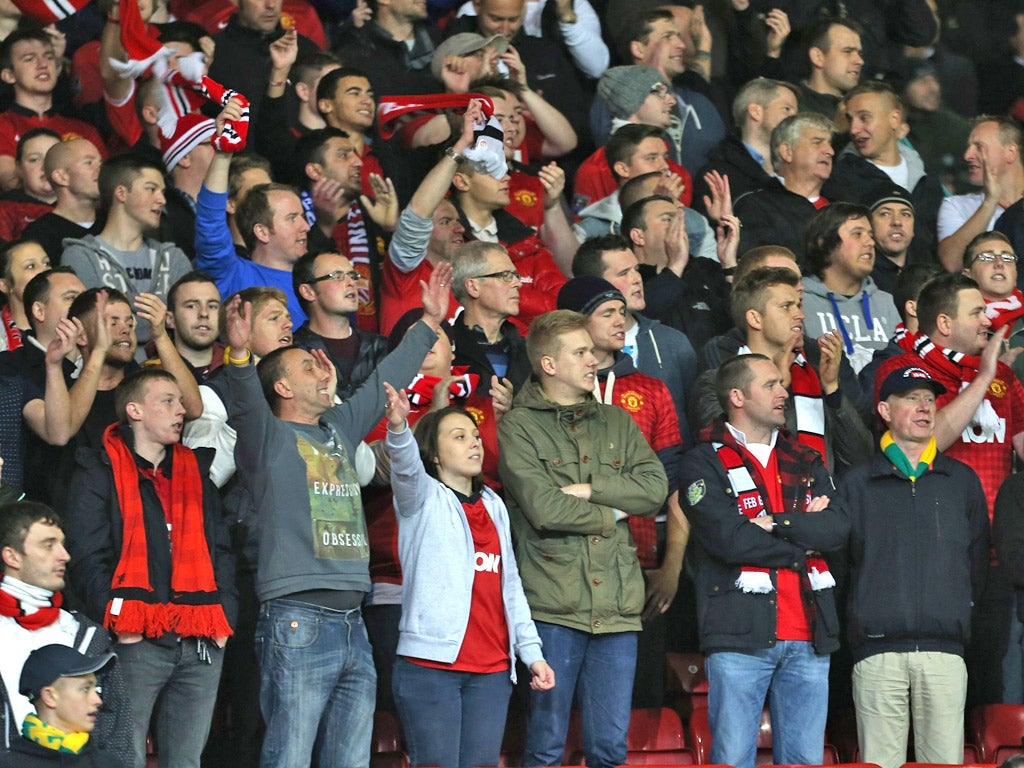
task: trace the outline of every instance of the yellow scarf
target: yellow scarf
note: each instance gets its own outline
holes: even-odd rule
[[[937,446],[933,436],[920,457],[917,467],[912,467],[909,460],[893,439],[890,431],[886,431],[881,438],[880,446],[883,453],[892,463],[910,479],[914,481],[926,471],[932,464],[937,454]]]
[[[79,754],[87,744],[90,734],[86,732],[80,732],[68,733],[42,722],[36,714],[28,714],[23,722],[22,735],[33,742],[42,746],[59,752]]]

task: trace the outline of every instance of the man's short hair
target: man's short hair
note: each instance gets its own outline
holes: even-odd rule
[[[226,310],[232,299],[237,294],[240,298],[240,307],[244,307],[248,303],[251,308],[251,319],[257,315],[268,301],[277,301],[287,308],[288,304],[287,296],[281,289],[267,286],[253,286],[237,292],[223,300],[219,314],[219,329],[227,329],[227,323]]]
[[[654,195],[644,198],[632,204],[623,211],[622,221],[620,228],[621,233],[628,239],[631,231],[635,229],[646,231],[645,215],[647,207],[651,204],[658,201],[667,202],[677,206],[679,202],[663,195]]]
[[[295,262],[292,271],[292,289],[302,309],[307,312],[312,302],[302,297],[299,290],[301,285],[308,284],[316,277],[315,270],[315,261],[323,254],[334,254],[345,256],[338,247],[327,247],[319,248],[308,251]]]
[[[849,102],[849,100],[857,96],[868,94],[878,95],[888,99],[892,109],[904,113],[905,109],[901,98],[891,85],[883,81],[868,79],[860,82],[853,88],[844,94],[843,99],[844,104]]]
[[[466,300],[473,298],[468,295],[465,285],[466,280],[478,276],[487,266],[487,256],[489,252],[496,251],[502,253],[507,253],[506,249],[499,244],[482,241],[472,241],[457,248],[451,259],[452,271],[452,288],[454,296],[460,303],[465,304]]]
[[[828,132],[833,137],[836,130],[834,124],[831,120],[817,112],[801,112],[784,118],[773,130],[770,139],[770,153],[773,166],[777,171],[784,163],[780,153],[780,146],[785,143],[792,148],[798,143],[800,135],[806,127]]]
[[[835,26],[844,27],[863,37],[863,29],[857,22],[848,18],[828,17],[820,20],[808,28],[804,34],[804,50],[809,53],[810,49],[817,48],[827,53],[831,47],[830,31]]]
[[[820,278],[824,271],[831,263],[831,256],[841,245],[842,241],[839,230],[849,220],[865,218],[870,226],[871,216],[869,209],[862,205],[839,201],[833,203],[818,211],[807,224],[806,234],[805,259],[810,272]]]
[[[53,42],[49,34],[39,26],[29,25],[14,30],[5,38],[0,46],[0,69],[11,69],[13,65],[13,47],[18,43],[25,41],[39,41],[53,49]]]
[[[291,155],[291,181],[301,188],[307,190],[312,186],[313,180],[309,178],[306,172],[306,166],[311,163],[323,165],[325,160],[325,151],[330,140],[337,138],[349,139],[349,133],[341,129],[329,126],[309,131],[297,140]]]
[[[98,182],[101,207],[108,210],[112,204],[116,187],[124,186],[130,189],[135,180],[147,169],[154,170],[163,178],[165,170],[159,162],[137,152],[130,151],[116,155],[105,160],[101,164]]]
[[[24,554],[24,544],[30,528],[36,523],[63,528],[63,522],[59,514],[43,503],[33,501],[24,500],[8,502],[0,505],[0,550],[9,547],[20,553]],[[5,565],[0,557],[0,573],[5,572]]]
[[[716,370],[714,384],[716,397],[723,413],[728,414],[729,408],[729,394],[734,389],[738,389],[748,396],[750,386],[754,376],[750,363],[756,360],[766,360],[771,362],[770,358],[758,353],[748,353],[733,356],[724,361]]]
[[[768,289],[776,285],[788,285],[796,289],[800,281],[795,271],[782,267],[759,267],[749,272],[733,284],[730,299],[731,316],[736,327],[742,331],[747,327],[746,314],[748,310],[753,309],[763,314],[767,305]]]
[[[128,402],[141,402],[145,397],[147,388],[152,381],[165,380],[177,384],[177,380],[172,373],[160,368],[148,366],[128,374],[116,387],[113,394],[115,411],[120,424],[128,424],[129,420],[126,409]]]
[[[958,314],[959,293],[964,290],[979,288],[977,282],[962,273],[942,273],[927,281],[920,289],[917,299],[917,311],[919,330],[927,335],[933,334],[937,328],[937,320],[940,313],[954,318]]]
[[[795,97],[799,98],[799,93],[793,85],[784,81],[771,79],[763,77],[757,77],[744,84],[733,99],[732,110],[732,116],[734,125],[741,129],[747,119],[747,111],[750,105],[755,104],[765,108],[780,95],[781,90],[789,90]]]
[[[327,66],[342,65],[341,59],[333,53],[316,49],[298,58],[292,68],[290,75],[294,82],[301,82],[311,85],[316,76]]]
[[[76,274],[72,268],[67,266],[57,266],[36,275],[27,283],[23,292],[23,304],[31,326],[35,331],[37,324],[32,312],[33,305],[37,302],[46,303],[49,299],[51,289],[50,278],[55,274]]]
[[[165,44],[171,42],[183,43],[191,47],[193,52],[202,52],[201,38],[207,34],[203,27],[195,23],[182,20],[176,20],[171,22],[161,25],[159,36],[160,43]]]
[[[968,270],[972,265],[977,247],[983,242],[991,240],[1000,240],[1008,246],[1010,250],[1015,252],[1012,241],[1003,233],[995,230],[991,230],[979,234],[972,239],[965,248],[963,259],[963,267]]]
[[[984,123],[993,122],[997,124],[999,140],[1003,146],[1016,145],[1018,149],[1018,160],[1024,163],[1024,131],[1019,121],[1007,115],[992,115],[984,114],[978,116],[971,121],[971,130]]]
[[[236,208],[236,223],[244,242],[245,247],[252,253],[259,243],[252,228],[258,223],[271,229],[273,225],[274,211],[269,201],[271,192],[284,191],[297,195],[295,188],[289,185],[277,183],[259,184],[252,188]]]
[[[88,317],[95,311],[98,297],[101,291],[107,292],[107,304],[124,304],[131,308],[131,302],[125,294],[113,288],[93,287],[85,290],[76,297],[69,307],[68,318],[72,320],[78,318],[85,326]]]
[[[263,156],[255,153],[237,154],[231,155],[228,180],[228,197],[237,201],[242,185],[242,176],[248,171],[256,169],[265,171],[269,178],[273,177],[271,163]]]
[[[279,396],[275,390],[275,384],[285,376],[286,371],[285,354],[294,350],[302,350],[300,346],[294,345],[277,348],[261,359],[257,365],[257,373],[263,394],[271,409],[276,412]]]
[[[628,179],[620,188],[618,197],[620,210],[623,211],[635,202],[651,195],[651,190],[647,188],[647,184],[654,179],[662,180],[666,178],[665,173],[658,171],[652,171]]]
[[[18,164],[22,161],[25,145],[30,141],[40,136],[47,136],[55,139],[59,142],[61,138],[60,134],[48,127],[44,126],[36,126],[28,130],[21,134],[17,141],[15,156],[15,160]]]
[[[935,277],[944,273],[939,265],[932,263],[912,263],[903,268],[897,277],[893,286],[893,300],[903,322],[907,323],[906,305],[909,300],[917,301],[920,290],[924,284]]]
[[[619,34],[614,36],[617,40],[617,45],[621,61],[627,64],[633,63],[633,56],[631,50],[631,43],[635,41],[647,43],[654,23],[659,20],[666,20],[675,23],[672,11],[659,7],[647,7],[627,14],[622,21]]]
[[[318,84],[316,92],[316,99],[317,103],[322,99],[333,100],[335,97],[339,82],[344,78],[358,77],[370,80],[369,76],[362,70],[352,67],[343,66],[325,74],[321,79]]]
[[[168,291],[166,305],[168,310],[173,312],[176,304],[177,294],[180,288],[185,285],[195,283],[204,283],[211,284],[217,287],[216,281],[206,273],[200,270],[192,270],[176,280],[171,286]]]
[[[574,331],[587,329],[588,316],[569,310],[553,310],[538,316],[532,320],[526,342],[527,355],[534,375],[542,377],[541,357],[557,355],[562,345],[561,336]]]
[[[572,261],[571,269],[574,277],[587,276],[602,277],[608,267],[603,258],[604,253],[614,251],[631,250],[629,241],[623,236],[618,234],[607,234],[588,239],[579,247]]]
[[[636,153],[641,142],[652,137],[665,138],[663,130],[655,126],[644,124],[628,124],[622,126],[609,137],[605,146],[605,157],[609,168],[615,178],[619,178],[615,170],[615,164],[619,162],[628,163]]]
[[[473,82],[470,87],[472,92],[476,92],[493,97],[504,98],[502,92],[507,93],[511,93],[520,98],[526,89],[519,83],[506,76],[499,74],[489,74]]]
[[[795,271],[799,271],[798,259],[790,249],[780,245],[766,245],[753,248],[741,254],[737,262],[736,270],[733,276],[733,285],[737,283],[746,275],[758,267],[764,266],[769,258],[773,256],[780,256],[791,260],[794,264]]]

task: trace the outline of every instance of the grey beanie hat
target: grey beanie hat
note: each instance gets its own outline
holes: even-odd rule
[[[605,71],[598,83],[597,92],[600,97],[609,107],[614,117],[626,120],[636,113],[650,93],[652,88],[659,83],[664,83],[665,79],[658,71],[650,67],[637,65],[613,67]]]

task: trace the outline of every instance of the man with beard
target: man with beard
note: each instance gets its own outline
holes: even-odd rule
[[[914,237],[915,211],[908,192],[899,186],[884,183],[871,191],[862,202],[871,211],[871,226],[875,242],[876,257],[871,277],[879,289],[892,294],[898,277],[908,262],[908,252]]]
[[[210,374],[223,363],[224,346],[217,341],[219,330],[219,314],[221,303],[221,296],[214,281],[202,271],[192,271],[177,280],[168,293],[168,311],[165,323],[169,331],[173,331],[173,344],[198,383],[202,384]],[[147,343],[146,350],[150,360],[155,359],[155,346]]]
[[[392,181],[374,173],[368,177],[374,195],[372,199],[363,193],[362,169],[364,164],[356,141],[348,131],[330,127],[309,132],[298,140],[294,154],[296,180],[303,188],[303,202],[311,228],[309,237],[311,246],[324,249],[335,248],[348,255],[355,271],[359,273],[359,307],[354,319],[361,329],[376,332],[378,328],[377,309],[380,299],[380,271],[384,234],[395,231],[398,215],[398,198]],[[344,70],[335,70],[324,77],[317,89],[322,91],[334,73]]]

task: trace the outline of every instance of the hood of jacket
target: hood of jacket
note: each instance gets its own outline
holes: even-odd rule
[[[902,160],[906,161],[908,169],[908,182],[906,189],[912,193],[925,174],[924,162],[917,151],[902,141],[897,141],[897,148]],[[835,160],[852,165],[855,169],[858,164],[849,162],[855,158],[863,160],[870,168],[885,172],[860,155],[851,141]]]
[[[596,218],[612,222],[617,224],[621,223],[622,215],[622,211],[619,204],[619,189],[611,194],[589,205],[581,210],[578,215],[581,219],[588,217]]]

